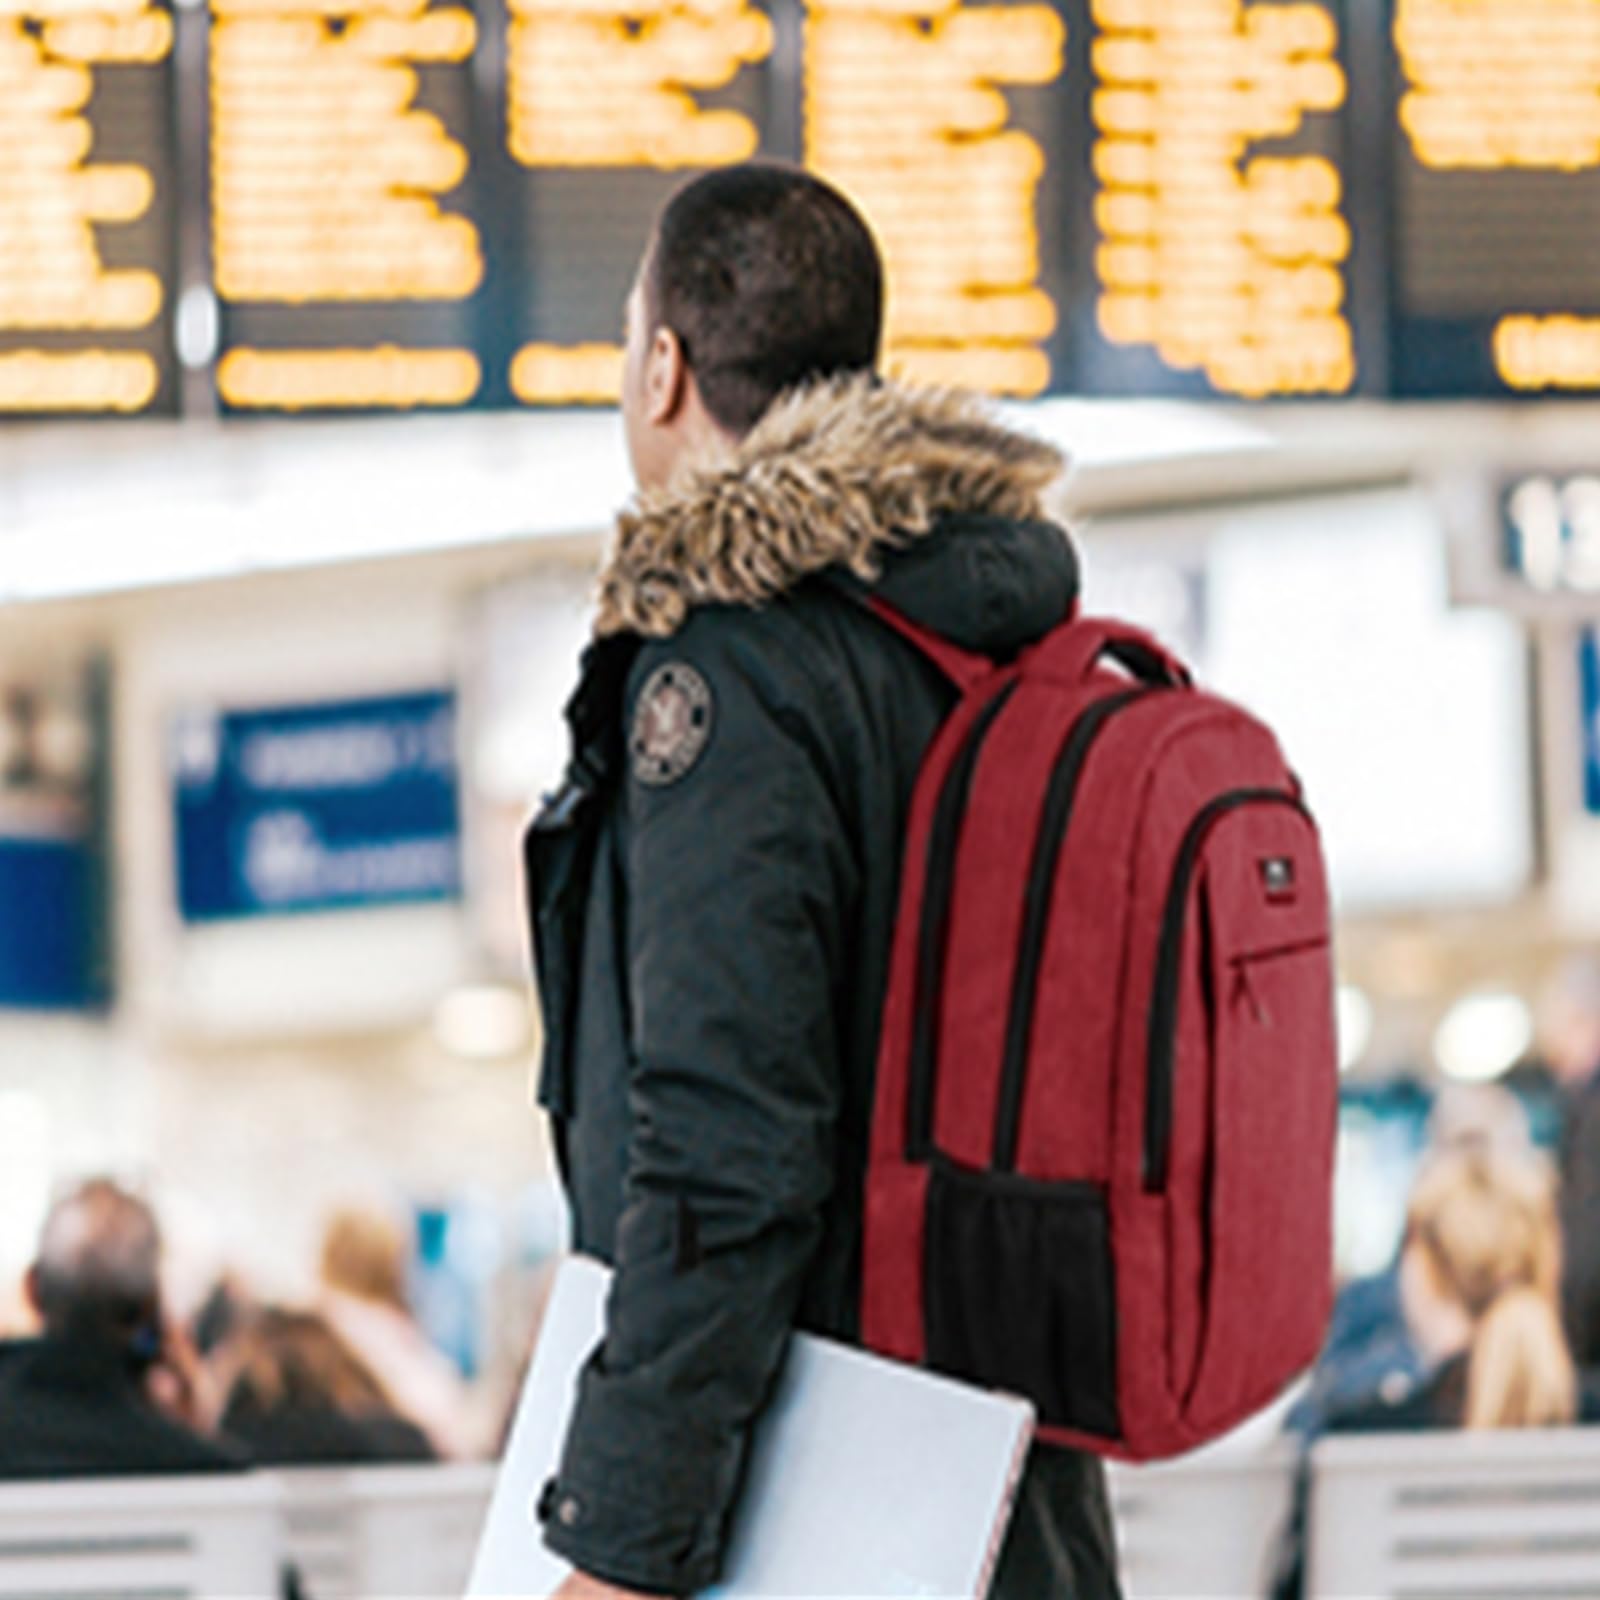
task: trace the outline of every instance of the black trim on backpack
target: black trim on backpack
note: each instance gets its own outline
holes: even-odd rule
[[[1068,731],[1049,782],[1026,895],[1023,928],[1009,1014],[1000,1083],[997,1118],[991,1163],[997,1172],[1015,1172],[1028,1062],[1029,1048],[1057,871],[1072,817],[1077,792],[1090,752],[1112,716],[1153,691],[1145,687],[1112,694],[1088,707]]]
[[[1255,788],[1230,791],[1214,799],[1197,814],[1183,838],[1164,910],[1148,1024],[1143,1190],[1149,1194],[1165,1190],[1170,1149],[1176,1038],[1176,1020],[1181,974],[1181,957],[1189,896],[1202,849],[1212,827],[1226,815],[1251,804],[1274,804],[1290,807],[1310,819],[1310,815],[1298,794],[1283,790]]]
[[[1108,1195],[1101,1183],[1034,1180],[973,1170],[936,1154],[931,1159],[924,1241],[924,1298],[927,1365],[932,1369],[980,1386],[1028,1394],[1042,1424],[1116,1439],[1121,1433],[1117,1378],[1117,1304]]]
[[[962,822],[969,800],[977,762],[988,734],[1019,684],[1015,679],[998,692],[978,716],[948,774],[938,800],[929,841],[915,982],[912,1043],[907,1101],[906,1157],[914,1162],[925,1159],[932,1146],[939,1040],[940,1003],[949,944],[949,916],[954,892],[956,859]]]

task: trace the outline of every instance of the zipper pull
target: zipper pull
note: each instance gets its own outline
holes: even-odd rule
[[[570,827],[580,809],[594,794],[594,785],[588,769],[580,758],[575,758],[559,788],[543,796],[541,805],[531,824],[531,831],[541,833],[562,831]]]
[[[1271,1016],[1250,978],[1248,960],[1238,959],[1234,961],[1235,982],[1233,999],[1236,1005],[1241,998],[1249,1005],[1254,1020],[1259,1024],[1271,1026]]]

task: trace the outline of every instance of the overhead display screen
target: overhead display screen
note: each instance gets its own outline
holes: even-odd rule
[[[211,241],[215,288],[224,310],[217,390],[226,408],[310,410],[464,405],[477,397],[483,378],[471,317],[485,268],[480,236],[468,210],[475,18],[464,7],[403,0],[213,0],[210,31]]]
[[[767,14],[742,0],[628,0],[623,6],[590,0],[510,0],[504,58],[503,158],[511,165],[496,193],[518,234],[514,247],[538,268],[520,273],[505,292],[517,338],[508,355],[510,396],[523,404],[565,404],[612,400],[620,390],[621,316],[650,220],[678,185],[697,173],[755,156],[765,145],[774,28]]]
[[[887,365],[910,378],[1010,394],[1280,397],[1600,395],[1600,0],[196,0],[0,0],[0,415],[176,410],[175,308],[216,296],[218,341],[187,339],[186,406],[268,414],[607,403],[620,389],[622,308],[651,219],[675,187],[696,174],[756,155],[806,163],[851,194],[877,230],[888,268]]]
[[[176,408],[170,320],[173,302],[175,225],[171,124],[173,20],[167,6],[134,0],[0,0],[0,417],[147,413]]]
[[[1023,395],[1045,392],[1059,377],[1056,336],[1062,315],[1061,286],[1051,282],[1053,264],[1062,258],[1064,193],[1054,182],[1068,21],[1059,7],[1033,3],[907,5],[898,0],[815,0],[807,9],[804,38],[804,160],[850,195],[870,218],[884,252],[888,285],[886,342],[889,364],[914,379]]]
[[[1339,10],[1334,4],[1230,0],[1091,0],[1071,71],[1085,162],[1075,186],[1091,211],[1080,234],[1089,281],[1075,286],[1072,371],[1078,385],[1097,394],[1188,393],[1251,397],[1347,394],[1358,382],[1347,269],[1352,250],[1342,124],[1348,95]]]
[[[1402,396],[1600,393],[1600,0],[1394,0],[1395,114],[1392,389]]]

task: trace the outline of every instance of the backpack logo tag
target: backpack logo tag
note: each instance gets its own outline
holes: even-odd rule
[[[652,787],[663,787],[679,781],[691,771],[709,742],[713,720],[713,694],[701,673],[685,663],[673,662],[661,667],[649,677],[638,698],[630,740],[633,772],[639,782]]]
[[[1280,902],[1294,899],[1296,885],[1295,864],[1292,857],[1272,857],[1259,860],[1258,868],[1267,900]]]

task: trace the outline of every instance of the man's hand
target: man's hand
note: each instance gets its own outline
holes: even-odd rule
[[[559,1588],[550,1600],[655,1600],[655,1597],[645,1596],[636,1591],[622,1589],[575,1571]]]
[[[200,1433],[209,1433],[216,1427],[222,1407],[220,1394],[189,1336],[175,1324],[163,1325],[159,1353],[143,1379],[146,1396],[154,1406],[182,1425]]]

